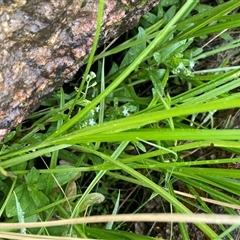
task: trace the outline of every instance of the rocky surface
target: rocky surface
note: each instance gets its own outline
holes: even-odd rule
[[[37,108],[42,101],[64,83],[70,81],[77,71],[83,64],[92,47],[96,25],[98,6],[98,0],[52,0],[48,1],[30,0],[0,0],[0,108],[0,141],[4,138],[11,128],[15,127],[24,120],[26,116]],[[99,45],[103,44],[111,38],[117,37],[126,31],[134,27],[138,22],[140,17],[158,3],[161,0],[105,0],[105,5],[104,14]]]

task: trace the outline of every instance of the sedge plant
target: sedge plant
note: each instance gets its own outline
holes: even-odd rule
[[[146,204],[154,198],[159,198],[169,206],[168,213],[181,214],[190,218],[179,222],[179,233],[185,239],[192,239],[185,222],[193,222],[202,233],[212,239],[234,239],[232,234],[238,227],[239,221],[235,216],[240,205],[238,198],[240,194],[239,170],[229,167],[240,162],[239,130],[234,125],[238,115],[237,110],[227,123],[217,127],[216,116],[229,109],[236,109],[240,107],[240,94],[236,91],[240,86],[240,66],[231,66],[231,57],[209,68],[195,70],[199,64],[228,51],[238,51],[239,40],[234,38],[231,32],[240,27],[238,10],[240,1],[230,1],[212,6],[201,4],[197,1],[187,1],[182,6],[176,1],[163,1],[149,13],[142,17],[139,25],[121,42],[112,47],[106,47],[100,52],[96,51],[105,1],[99,1],[98,23],[93,47],[80,86],[69,93],[62,88],[51,97],[42,103],[44,110],[32,114],[26,119],[33,125],[25,132],[21,124],[8,135],[1,145],[0,160],[0,190],[1,198],[0,216],[4,223],[17,223],[21,212],[21,223],[77,218],[83,216],[112,214],[112,218],[120,213],[130,213],[135,214],[144,211]],[[104,224],[84,225],[75,224],[59,227],[39,226],[33,229],[19,225],[19,229],[27,233],[47,236],[62,235],[72,237],[95,239],[124,239],[150,239],[150,237],[127,232],[124,221],[110,219],[104,231]],[[127,205],[125,211],[121,211],[121,202],[127,203],[124,187],[134,186],[140,191],[150,191],[150,197],[141,201],[132,213]],[[209,207],[208,203],[220,205],[227,217],[232,216],[231,226],[225,226],[227,219],[210,222],[219,224],[217,230],[209,225],[208,216],[198,221],[191,220],[196,211],[212,216],[213,210]],[[207,50],[202,46],[215,35],[223,44],[212,49]],[[210,148],[225,154],[222,156],[209,157],[205,152]],[[175,189],[178,182],[185,186],[185,192]],[[131,204],[138,198],[137,194],[129,197]],[[166,222],[178,222],[166,214]],[[192,153],[200,149],[203,154],[196,156]],[[47,167],[37,167],[39,161],[43,162]],[[149,222],[151,216],[146,215],[143,221]],[[172,226],[169,238],[175,234]],[[9,226],[8,231],[17,231]],[[0,230],[6,229],[0,223]],[[118,60],[114,61],[114,56],[119,56]],[[223,123],[228,117],[223,115]],[[119,190],[119,182],[124,188]],[[96,70],[92,69],[93,63]]]

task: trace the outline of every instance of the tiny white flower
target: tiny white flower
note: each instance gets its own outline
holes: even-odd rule
[[[195,65],[195,62],[191,60],[189,64],[190,69],[193,69]]]
[[[94,72],[90,72],[86,77],[86,80],[89,81],[90,81],[96,77],[96,74]],[[84,73],[82,77],[83,79],[84,77]]]
[[[93,119],[89,119],[89,125],[92,126],[96,124],[95,120]]]
[[[128,110],[125,106],[124,109],[122,112],[124,116],[129,116]]]
[[[191,75],[191,71],[187,69],[184,71],[184,73],[186,76],[190,76]]]
[[[179,74],[180,72],[181,71],[177,68],[175,68],[172,70],[173,74]]]
[[[98,113],[100,109],[100,105],[98,105],[97,107],[96,105],[95,111]]]
[[[90,74],[89,74],[91,79],[95,78],[96,76],[96,74],[95,73],[91,71]]]

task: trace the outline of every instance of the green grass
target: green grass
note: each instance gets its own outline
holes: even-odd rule
[[[213,6],[200,4],[196,1],[188,1],[183,5],[162,0],[160,4],[142,18],[139,27],[133,30],[114,46],[100,53],[96,52],[97,40],[99,35],[103,2],[99,7],[99,21],[93,48],[80,86],[69,93],[62,88],[42,103],[42,110],[27,117],[29,128],[25,131],[23,123],[10,133],[1,145],[0,158],[0,220],[0,238],[11,238],[7,234],[27,233],[41,235],[46,239],[56,236],[63,236],[94,239],[151,239],[147,236],[129,233],[127,224],[121,219],[113,219],[116,214],[132,213],[132,221],[149,222],[152,216],[147,214],[138,219],[138,213],[146,212],[146,205],[153,198],[158,199],[160,205],[167,207],[172,215],[158,216],[161,223],[161,216],[168,222],[178,222],[180,234],[186,239],[192,239],[185,222],[193,222],[209,239],[234,239],[233,233],[239,225],[236,209],[240,208],[239,198],[240,194],[239,171],[232,166],[240,161],[239,129],[236,129],[237,115],[230,117],[226,109],[238,109],[240,105],[240,96],[236,89],[240,87],[240,66],[231,64],[233,53],[239,51],[239,40],[234,38],[234,31],[240,27],[238,10],[240,1],[230,1]],[[113,214],[107,225],[102,224],[104,219],[89,225],[86,217],[84,224],[74,224],[68,220],[84,216],[104,215]],[[226,216],[214,216],[209,202],[223,207]],[[202,46],[216,35],[218,40],[217,45],[212,39],[209,50]],[[50,161],[48,168],[38,167],[39,162]],[[196,212],[209,214],[199,221],[193,220],[199,218]],[[179,181],[184,187],[184,191],[176,189]],[[63,223],[54,220],[66,219],[64,227],[57,227]],[[218,225],[218,232],[213,226],[206,223],[214,223]],[[216,128],[219,117],[223,123]],[[231,218],[230,226],[223,225]],[[96,73],[90,73],[93,64]],[[194,70],[203,63],[204,68]],[[31,222],[34,229],[24,223]],[[50,219],[56,227],[50,227]],[[220,60],[221,53],[227,56]],[[169,238],[174,234],[173,226]],[[37,226],[33,222],[43,222]],[[208,68],[207,60],[212,64]],[[198,156],[192,153],[198,150]],[[126,222],[131,221],[126,215]],[[19,222],[23,225],[13,225]]]

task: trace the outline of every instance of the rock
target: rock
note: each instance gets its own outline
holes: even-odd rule
[[[0,143],[9,131],[23,121],[26,116],[37,108],[44,99],[56,90],[65,82],[70,81],[78,70],[83,64],[91,49],[95,32],[98,7],[98,0],[51,0],[47,1],[33,0],[0,0],[0,99]],[[117,37],[126,31],[134,27],[138,22],[140,17],[158,3],[161,0],[105,0],[104,14],[99,45],[106,43],[109,39]]]

